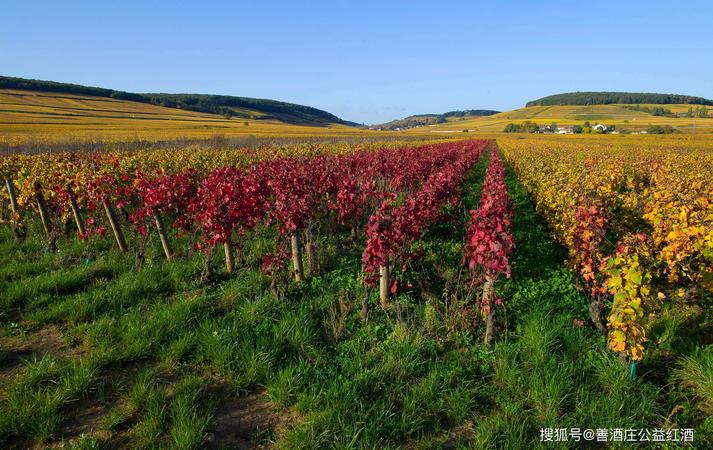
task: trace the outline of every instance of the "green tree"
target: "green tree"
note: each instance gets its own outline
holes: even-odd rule
[[[522,130],[528,133],[535,133],[539,131],[539,126],[535,123],[530,121],[526,121],[522,123]]]
[[[650,126],[647,130],[648,135],[649,134],[671,134],[679,132],[676,130],[671,126],[669,125],[659,126],[661,125],[653,125],[655,126]]]

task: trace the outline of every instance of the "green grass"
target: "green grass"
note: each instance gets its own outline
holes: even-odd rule
[[[710,348],[700,348],[704,327],[695,328],[675,311],[660,320],[651,335],[657,342],[634,381],[593,328],[576,326],[575,319],[587,320],[587,300],[573,288],[571,273],[563,267],[564,252],[555,243],[510,170],[506,181],[516,209],[514,231],[517,247],[512,259],[512,278],[498,282],[497,290],[507,306],[507,328],[500,330],[494,347],[483,346],[481,325],[473,305],[473,294],[462,288],[464,273],[458,269],[468,210],[477,206],[488,157],[476,166],[464,186],[462,206],[448,211],[445,219],[429,229],[415,247],[423,256],[410,269],[414,288],[393,298],[389,311],[380,310],[376,292],[368,292],[371,310],[366,321],[359,317],[365,290],[360,280],[360,254],[364,240],[350,244],[347,232],[317,238],[325,258],[325,271],[299,285],[292,282],[283,300],[271,295],[268,281],[257,268],[260,254],[269,243],[268,236],[251,236],[244,251],[246,264],[229,277],[222,272],[218,255],[213,262],[216,273],[206,285],[198,282],[203,262],[200,254],[189,252],[174,262],[163,263],[158,243],[151,242],[142,268],[135,269],[133,255],[120,255],[107,237],[79,243],[63,237],[57,253],[48,253],[37,233],[18,245],[7,228],[0,230],[1,337],[0,362],[16,365],[0,374],[0,447],[67,445],[71,448],[201,448],[219,435],[218,418],[229,399],[258,395],[270,411],[252,411],[254,417],[269,415],[272,429],[253,429],[245,438],[279,448],[537,448],[540,427],[619,428],[696,428],[696,445],[705,448],[711,441],[712,368]],[[50,326],[58,330],[66,347],[55,348],[38,338]],[[47,354],[15,364],[22,343]],[[91,406],[97,410],[92,420],[77,426],[75,416]]]

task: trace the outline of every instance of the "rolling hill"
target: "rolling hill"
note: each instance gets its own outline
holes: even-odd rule
[[[266,99],[262,99],[221,95],[192,94],[132,93],[110,89],[49,81],[0,76],[0,89],[5,89],[52,93],[72,94],[144,103],[171,108],[236,117],[245,119],[274,120],[291,124],[321,126],[332,124],[357,125],[351,122],[345,121],[330,113],[308,106]]]
[[[491,110],[476,109],[474,110],[467,110],[451,111],[441,114],[426,114],[414,115],[401,119],[394,120],[386,123],[374,125],[369,128],[375,129],[389,130],[406,129],[437,124],[466,120],[475,117],[480,117],[487,116],[499,113],[499,111]]]
[[[29,140],[71,141],[80,140],[161,140],[180,138],[201,138],[219,135],[229,136],[260,135],[282,136],[359,134],[366,131],[342,124],[303,125],[286,123],[272,118],[264,118],[259,111],[244,110],[251,118],[227,118],[219,115],[159,106],[147,103],[77,94],[0,89],[0,141],[17,143]]]
[[[700,105],[682,104],[641,104],[638,111],[630,105],[616,104],[606,105],[569,105],[531,106],[483,117],[471,118],[465,121],[449,122],[411,130],[409,132],[456,133],[466,130],[478,133],[501,133],[508,123],[519,123],[530,121],[540,124],[550,124],[554,122],[560,125],[568,125],[583,124],[586,120],[593,124],[597,122],[616,125],[620,129],[635,131],[643,130],[653,125],[670,125],[683,132],[713,132],[713,118],[679,117],[687,114],[689,108],[704,108]],[[658,107],[670,111],[673,116],[657,116],[652,113]],[[713,108],[709,108],[709,116],[713,116]]]
[[[654,125],[669,125],[685,133],[713,133],[713,108],[707,107],[709,100],[686,96],[674,99],[682,103],[536,105],[505,112],[486,110],[451,111],[443,114],[421,114],[375,126],[385,131],[369,131],[316,108],[271,100],[213,95],[187,94],[138,94],[93,87],[6,77],[0,77],[0,142],[11,145],[34,140],[66,141],[71,140],[163,140],[179,138],[202,138],[214,136],[250,136],[375,135],[399,129],[410,134],[457,133],[465,131],[480,133],[501,133],[507,124],[531,121],[540,124],[570,125],[599,122],[629,131],[640,131]],[[597,94],[608,95],[613,93],[575,93],[549,97],[535,102],[585,101],[582,95]],[[619,95],[656,95],[655,101],[672,97],[661,94],[637,94],[615,93]],[[706,117],[700,117],[699,110],[710,109]],[[629,97],[631,101],[647,99],[643,97]],[[600,102],[610,101],[610,97],[600,97]],[[684,103],[693,99],[702,103]]]
[[[213,136],[257,135],[288,136],[360,134],[366,132],[327,112],[305,106],[275,101],[237,97],[170,94],[134,94],[106,89],[4,77],[0,77],[0,141],[14,143],[35,140],[63,141],[72,140],[159,140],[181,138],[201,138]],[[216,108],[221,114],[200,110]]]

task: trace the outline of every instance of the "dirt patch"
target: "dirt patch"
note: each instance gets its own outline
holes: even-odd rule
[[[71,414],[67,414],[68,418],[62,428],[61,435],[64,438],[73,438],[85,433],[91,433],[98,430],[101,420],[108,412],[105,405],[93,399],[87,399],[72,407]]]
[[[471,421],[467,422],[425,438],[427,443],[427,448],[437,448],[445,450],[451,450],[459,448],[463,448],[471,442],[474,436],[475,423]],[[424,441],[410,440],[402,444],[401,448],[408,450],[412,450],[425,448]]]
[[[453,449],[457,448],[465,442],[469,441],[473,438],[474,430],[474,423],[470,421],[467,422],[451,430],[448,434],[447,438],[443,444],[443,449]]]
[[[0,375],[5,376],[10,375],[26,361],[36,358],[41,359],[48,355],[60,357],[73,352],[64,340],[61,330],[55,326],[51,325],[32,331],[26,335],[8,336],[0,336],[0,347],[3,353],[3,358],[0,362]]]
[[[240,450],[262,448],[268,448],[273,440],[294,422],[294,416],[271,403],[267,398],[264,391],[238,397],[228,394],[216,411],[214,421],[214,431],[208,436],[208,447],[214,449],[235,449]]]

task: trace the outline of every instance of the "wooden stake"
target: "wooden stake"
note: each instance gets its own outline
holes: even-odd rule
[[[607,333],[607,326],[605,318],[605,307],[604,302],[600,299],[596,297],[590,301],[589,310],[591,319],[596,328],[600,333],[605,334]]]
[[[360,313],[361,319],[365,324],[368,319],[369,313],[369,291],[365,289],[364,297],[363,297],[361,310]]]
[[[495,305],[494,300],[495,296],[494,285],[494,278],[486,274],[486,281],[483,288],[482,306],[488,306],[488,310],[487,314],[484,313],[486,324],[486,331],[484,337],[484,343],[487,345],[491,345],[493,340],[495,320]]]
[[[390,273],[388,265],[388,257],[385,265],[379,267],[380,274],[380,303],[383,309],[387,308],[390,289]]]
[[[173,254],[170,244],[170,242],[160,215],[157,213],[153,215],[155,223],[161,242],[166,258],[168,261],[172,260]]]
[[[70,202],[70,206],[72,211],[79,235],[82,236],[86,233],[82,216],[77,202],[76,197],[70,186],[66,189]]]
[[[104,200],[103,204],[107,218],[109,222],[115,237],[118,246],[121,252],[126,253],[128,249],[120,224],[116,216],[115,211],[113,207],[108,201]]]
[[[45,232],[49,237],[51,233],[51,225],[49,213],[47,209],[46,203],[43,195],[39,187],[37,188],[36,199],[37,205],[40,217]]]
[[[231,244],[230,239],[224,243],[225,260],[226,268],[226,273],[232,273],[234,270],[234,259],[233,254],[231,248]]]
[[[309,227],[305,230],[304,234],[306,245],[305,251],[306,255],[308,272],[309,276],[315,276],[319,275],[320,268],[319,267],[319,260],[316,243],[314,241],[311,229],[311,227]]]
[[[10,200],[11,208],[13,213],[19,213],[19,208],[17,200],[15,188],[13,183],[11,179],[7,178],[6,177],[5,182],[6,186]]]
[[[301,244],[299,238],[296,233],[291,236],[291,246],[292,260],[294,268],[294,277],[296,281],[304,281],[304,272],[302,262],[302,251]]]
[[[10,200],[11,209],[14,216],[12,220],[13,226],[13,231],[18,242],[22,242],[26,238],[27,232],[27,227],[20,223],[19,219],[20,211],[16,195],[15,187],[11,179],[7,178],[6,177],[5,182],[6,186]]]

